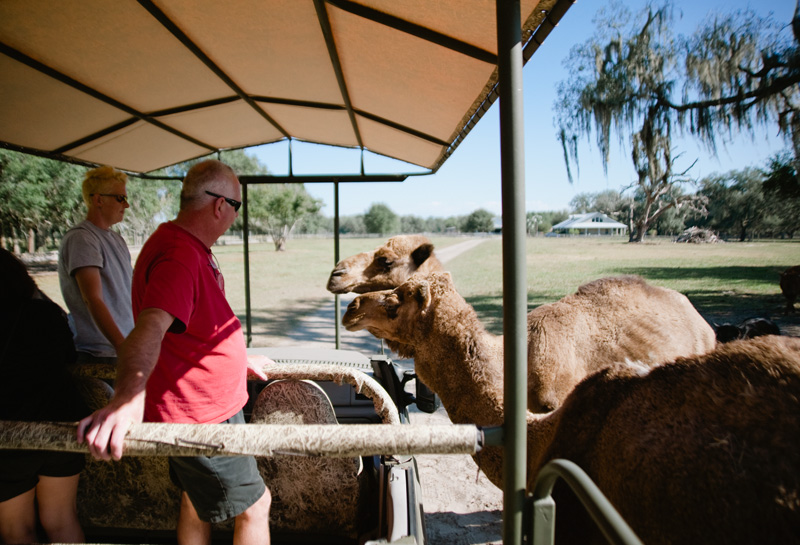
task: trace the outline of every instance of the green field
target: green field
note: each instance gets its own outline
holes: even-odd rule
[[[620,238],[540,238],[527,239],[528,308],[554,301],[574,291],[580,284],[605,276],[637,273],[653,284],[671,288],[686,294],[702,314],[710,321],[732,321],[754,316],[763,316],[781,320],[781,327],[798,325],[798,318],[781,316],[784,301],[778,286],[779,273],[790,266],[800,264],[800,241],[775,241],[695,245],[659,241],[631,244]],[[291,239],[286,252],[275,252],[271,243],[253,244],[250,251],[252,320],[255,345],[266,345],[297,326],[301,318],[333,299],[324,288],[334,263],[333,242],[331,238]],[[459,291],[476,310],[488,329],[495,333],[502,333],[502,243],[500,237],[492,237],[446,264]],[[226,292],[235,311],[243,318],[245,309],[242,245],[213,247],[226,279]],[[342,239],[340,253],[341,258],[381,245],[383,238]],[[37,275],[37,281],[46,293],[62,305],[56,274]],[[460,237],[433,237],[432,241],[438,249],[463,241]]]

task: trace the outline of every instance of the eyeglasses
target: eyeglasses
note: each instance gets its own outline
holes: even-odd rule
[[[123,194],[97,194],[96,195],[110,197],[114,197],[118,203],[122,204],[123,203],[128,203],[128,196]],[[96,194],[94,194],[90,194],[91,197]]]
[[[210,252],[209,265],[212,268],[215,279],[220,289],[224,292],[224,278],[222,275],[216,256]]]
[[[237,213],[242,204],[242,202],[208,191],[205,191],[205,193],[211,196],[218,198],[223,198],[228,204],[234,208]]]

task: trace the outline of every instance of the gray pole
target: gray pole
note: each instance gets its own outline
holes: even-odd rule
[[[248,186],[246,182],[242,185],[243,207],[243,240],[244,262],[244,272],[246,316],[246,346],[250,348],[252,340],[251,296],[250,291],[250,273],[249,250],[249,227],[248,204]]]
[[[340,222],[339,209],[339,182],[334,180],[334,266],[339,263],[340,248],[339,227]],[[335,342],[335,348],[340,349],[340,336],[341,328],[340,319],[341,315],[340,310],[340,298],[339,294],[335,294]]]
[[[526,319],[527,295],[526,276],[524,159],[523,122],[522,40],[519,0],[497,0],[498,71],[499,75],[502,190],[503,248],[504,390],[505,403],[504,442],[504,518],[503,540],[505,544],[521,545],[526,479],[526,423],[527,389],[526,370],[527,342]]]

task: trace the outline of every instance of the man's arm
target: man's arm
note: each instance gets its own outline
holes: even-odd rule
[[[147,308],[141,312],[137,318],[135,327],[119,349],[115,387],[115,393],[108,405],[80,421],[77,438],[79,443],[85,440],[91,453],[95,458],[105,460],[121,458],[125,436],[131,425],[143,422],[145,387],[148,379],[157,362],[163,337],[174,320],[173,316],[161,309]]]
[[[111,314],[103,298],[102,283],[99,268],[92,266],[78,268],[74,274],[82,298],[90,314],[101,333],[105,336],[118,352],[125,337],[122,334]]]

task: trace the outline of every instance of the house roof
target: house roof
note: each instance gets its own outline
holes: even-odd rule
[[[64,0],[2,0],[0,12],[0,146],[88,164],[107,164],[132,172],[146,172],[220,150],[291,140],[365,149],[435,171],[440,167],[497,97],[496,1],[492,0],[230,0]],[[528,60],[574,0],[520,0],[524,57]]]
[[[627,229],[627,226],[619,222],[600,212],[594,212],[590,213],[570,215],[568,219],[554,226],[552,230],[565,229],[611,229],[618,228]]]

